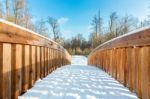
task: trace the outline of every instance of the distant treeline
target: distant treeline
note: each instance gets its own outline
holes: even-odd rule
[[[87,55],[95,48],[99,45],[109,40],[121,35],[125,34],[138,28],[140,28],[146,26],[150,24],[149,20],[139,21],[138,18],[125,14],[127,15],[123,16],[122,17],[117,14],[117,12],[111,12],[109,18],[107,27],[106,24],[104,27],[104,20],[101,16],[100,9],[91,21],[91,27],[92,31],[89,36],[88,40],[85,39],[82,35],[83,34],[78,34],[74,37],[72,39],[66,40],[65,39],[64,46],[71,54],[82,54]]]
[[[30,12],[26,0],[3,0],[1,1],[0,2],[0,18],[7,20],[24,27],[32,30],[42,35],[50,38],[54,40],[62,45],[68,50],[70,54],[81,54],[88,55],[91,51],[93,49],[99,45],[111,39],[129,32],[138,28],[143,27],[149,25],[149,20],[139,21],[138,18],[132,16],[127,14],[124,16],[120,16],[115,12],[110,13],[108,22],[104,24],[104,21],[105,19],[101,17],[101,15],[100,10],[94,15],[91,21],[91,26],[92,31],[90,34],[88,39],[85,39],[85,37],[83,37],[82,33],[77,34],[76,36],[66,40],[63,38],[62,37],[61,32],[59,28],[59,24],[58,20],[49,16],[46,18],[42,18],[38,20],[33,22],[32,18],[33,19],[34,18]],[[52,37],[51,35],[52,33]]]

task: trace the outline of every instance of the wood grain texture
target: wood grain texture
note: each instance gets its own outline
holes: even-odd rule
[[[12,44],[12,61],[11,59],[12,65],[12,76],[11,77],[13,78],[11,83],[12,85],[12,89],[11,87],[12,91],[12,98],[17,99],[18,95],[20,95],[22,90],[22,69],[21,71],[22,65],[22,45],[18,44]]]
[[[40,65],[41,67],[40,60],[40,47],[36,47],[36,80],[40,79]]]
[[[62,46],[55,42],[32,31],[19,26],[9,22],[0,20],[0,91],[1,89],[0,95],[0,99],[17,99],[19,95],[20,95],[25,92],[34,85],[35,81],[46,76],[50,73],[49,70],[52,72],[53,70],[57,68],[61,64],[54,64],[55,62],[60,61],[61,61],[61,57],[54,58],[57,51],[57,56],[61,56],[58,54],[63,54],[64,65],[70,63],[71,57],[69,54]]]
[[[22,91],[25,92],[29,87],[29,69],[31,65],[30,64],[30,49],[29,45],[23,45],[23,49],[22,58],[23,59],[22,62],[23,60],[22,67],[23,65],[22,70],[22,75],[23,79],[22,80]]]
[[[89,65],[93,65],[97,64],[99,65],[97,66],[105,71],[117,80],[122,83],[132,91],[136,93],[140,99],[150,99],[150,54],[150,28],[145,28],[147,29],[138,30],[135,32],[118,37],[103,44],[99,46],[91,52],[89,56],[88,57],[88,63]]]
[[[48,47],[61,50],[63,51],[65,49],[62,47],[57,47],[60,45],[52,40],[49,40],[49,39],[42,36],[32,31],[21,27],[17,25],[15,25],[12,23],[10,24],[3,22],[0,21],[0,42],[14,43],[19,44],[25,44],[32,45],[41,46]]]
[[[143,47],[141,53],[142,53],[141,56],[141,62],[142,60],[141,65],[143,66],[142,69],[142,81],[141,79],[142,85],[142,98],[145,99],[150,99],[150,76],[149,78],[150,72],[150,57],[149,59],[150,55],[150,48],[148,47]]]
[[[0,99],[10,99],[11,97],[11,68],[12,70],[11,65],[11,44],[3,43],[4,44],[0,43],[0,91],[1,89],[0,95]]]

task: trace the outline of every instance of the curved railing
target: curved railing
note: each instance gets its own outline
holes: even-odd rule
[[[36,80],[41,79],[57,68],[63,65],[70,64],[70,61],[71,57],[67,51],[60,45],[57,43],[34,32],[11,23],[4,20],[0,20],[0,91],[1,89],[0,95],[0,99],[16,99],[19,95],[27,90],[27,89],[32,87]]]
[[[136,93],[140,99],[150,99],[150,27],[146,27],[141,29],[140,29],[126,34],[122,36],[115,38],[99,46],[94,50],[91,52],[88,58],[88,64],[90,65],[94,65],[102,69],[127,87],[132,91]]]

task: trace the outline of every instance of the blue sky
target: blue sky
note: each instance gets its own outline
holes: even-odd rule
[[[33,15],[34,20],[37,20],[41,18],[46,18],[49,16],[56,18],[59,20],[61,33],[62,33],[63,37],[68,38],[70,38],[75,35],[79,33],[82,33],[84,37],[88,38],[89,35],[91,31],[90,26],[91,21],[93,16],[94,16],[100,8],[101,11],[101,15],[104,20],[103,21],[104,24],[106,25],[108,21],[108,16],[109,18],[110,13],[116,11],[119,16],[123,16],[127,14],[136,17],[140,20],[144,20],[144,18],[146,18],[150,11],[150,9],[148,9],[149,4],[150,6],[150,1],[148,0],[28,0],[28,6],[32,15]]]

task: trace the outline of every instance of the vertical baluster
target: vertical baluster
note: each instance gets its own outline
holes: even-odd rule
[[[11,77],[12,68],[11,65],[12,67],[11,60],[11,44],[4,43],[0,43],[0,91],[1,89],[0,95],[0,99],[11,99],[11,87],[12,89],[11,82],[12,78]]]
[[[11,75],[13,79],[10,81],[12,81],[11,84],[13,85],[11,89],[12,89],[11,93],[12,91],[12,96],[10,96],[14,99],[18,99],[16,98],[21,94],[22,86],[22,45],[18,44],[12,44],[12,74]]]

